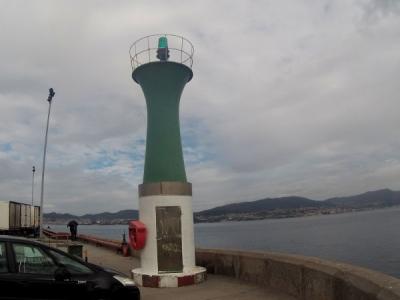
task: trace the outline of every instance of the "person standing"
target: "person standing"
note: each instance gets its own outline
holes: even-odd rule
[[[71,235],[71,240],[76,240],[77,234],[77,232],[78,222],[74,220],[70,220],[67,226],[68,227],[69,227]]]

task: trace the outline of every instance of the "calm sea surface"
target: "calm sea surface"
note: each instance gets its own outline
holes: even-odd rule
[[[377,270],[400,278],[400,206],[395,208],[343,214],[284,219],[254,221],[195,224],[195,233],[196,247],[253,250],[262,250],[291,253],[312,256],[349,263]],[[117,239],[122,238],[122,234],[127,231],[127,226],[121,225],[80,225],[77,232]],[[53,224],[52,229],[58,231],[66,231],[67,227]]]

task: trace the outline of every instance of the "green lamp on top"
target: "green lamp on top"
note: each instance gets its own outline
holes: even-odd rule
[[[166,37],[160,37],[158,41],[157,58],[161,61],[167,61],[169,57],[168,41]]]

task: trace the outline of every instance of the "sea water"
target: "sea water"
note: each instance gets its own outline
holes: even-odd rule
[[[195,237],[196,247],[212,248],[271,251],[297,254],[317,257],[336,261],[345,262],[383,272],[400,278],[400,207],[393,208],[331,215],[324,215],[298,218],[280,219],[271,219],[256,221],[210,223],[195,224]],[[122,240],[123,232],[127,233],[127,225],[79,225],[78,232],[114,239]],[[66,225],[50,225],[54,231],[67,231]]]

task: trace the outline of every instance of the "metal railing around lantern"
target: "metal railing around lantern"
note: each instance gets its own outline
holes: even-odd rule
[[[131,62],[132,70],[133,71],[141,65],[152,62],[161,61],[158,54],[159,48],[159,41],[161,37],[167,44],[168,55],[166,60],[183,64],[192,69],[193,62],[194,48],[192,43],[184,37],[172,34],[155,34],[141,38],[133,43],[129,50]]]

